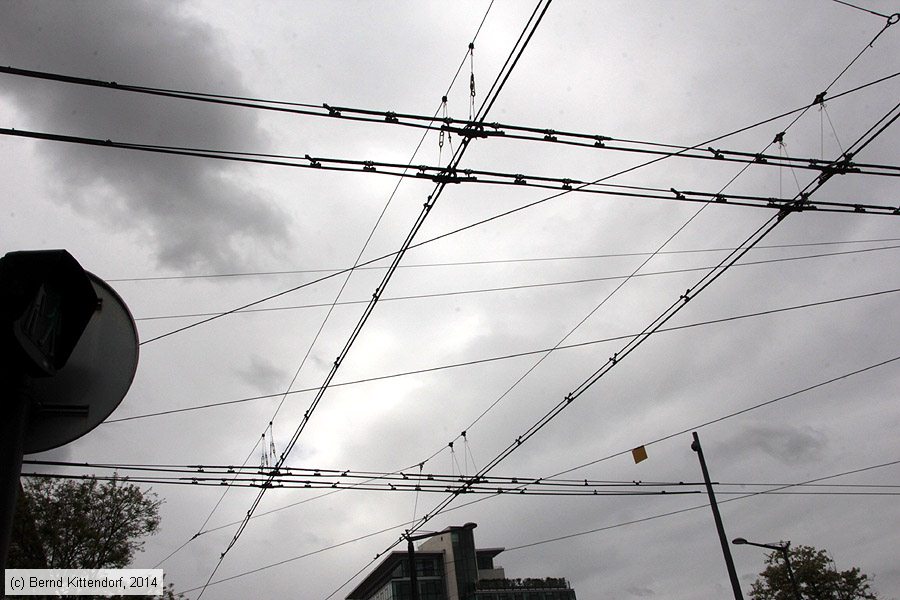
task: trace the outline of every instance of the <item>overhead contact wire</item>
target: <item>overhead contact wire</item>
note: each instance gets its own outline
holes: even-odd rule
[[[398,251],[395,255],[381,282],[376,289],[370,302],[367,306],[333,365],[290,440],[285,447],[276,464],[276,468],[281,466],[290,454],[330,384],[373,311],[376,304],[396,269],[398,264],[408,250],[416,234],[421,228],[425,220],[446,186],[446,183],[438,183],[426,202],[412,228]],[[207,583],[211,580],[224,557],[237,541],[243,532],[265,493],[267,488],[263,487],[249,509],[245,518],[222,554]],[[455,168],[461,160],[470,140],[465,139],[457,150],[450,165]],[[503,86],[502,82],[490,92],[498,95]],[[479,111],[479,118],[483,120],[488,111]],[[503,84],[510,74],[506,73]]]
[[[803,309],[900,292],[900,288],[881,291],[767,310],[676,326],[659,328],[655,333],[678,331],[691,328],[774,314],[783,312]],[[449,369],[469,366],[539,354],[548,352],[550,348],[533,350],[421,369],[343,382],[333,383],[333,387],[353,385],[412,375],[428,373]],[[105,420],[103,424],[108,424],[206,409],[279,397],[281,393],[256,396],[220,402]],[[559,346],[558,350],[579,348],[614,341],[633,338],[638,333],[630,333],[622,335]],[[316,391],[317,387],[293,390],[292,394],[306,393]]]

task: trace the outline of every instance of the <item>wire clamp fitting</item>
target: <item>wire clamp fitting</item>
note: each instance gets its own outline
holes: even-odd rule
[[[718,203],[727,203],[728,201],[726,197],[720,194],[716,194],[714,198],[714,201]]]
[[[372,172],[376,171],[376,169],[374,165],[374,161],[368,160],[363,163],[363,170],[366,171]]]
[[[337,109],[332,107],[325,103],[323,103],[323,107],[327,110],[328,110],[329,116],[337,117],[341,117],[341,112]]]
[[[686,303],[691,299],[690,293],[692,288],[688,288],[684,294],[680,296],[680,300],[684,300],[685,304]]]
[[[385,115],[385,121],[391,123],[397,123],[400,121],[399,120],[395,112],[391,111],[387,111]]]
[[[526,185],[527,183],[526,178],[525,180],[524,175],[520,174],[515,174],[514,177],[514,183],[517,184],[522,185]]]
[[[480,124],[468,124],[461,128],[455,128],[447,126],[442,126],[442,130],[455,133],[461,137],[470,138],[485,138],[489,135],[483,128]],[[502,135],[502,132],[496,132],[489,134],[491,135]]]
[[[775,135],[775,136],[772,143],[775,144],[783,144],[783,140],[786,133],[785,131],[782,131]]]
[[[815,105],[819,105],[824,104],[824,99],[827,93],[827,91],[823,91],[816,95],[812,104],[813,106]]]
[[[562,189],[568,190],[572,190],[572,186],[573,180],[566,178],[562,180]]]
[[[310,166],[313,167],[318,168],[322,167],[322,166],[321,162],[307,154],[306,154],[304,158],[310,162]]]
[[[558,141],[558,140],[556,136],[556,132],[552,130],[546,130],[543,139],[546,141],[554,142]]]
[[[708,146],[707,150],[713,154],[713,158],[718,159],[723,159],[724,157],[721,151]]]
[[[686,196],[681,192],[679,191],[674,188],[670,188],[670,191],[675,195],[676,199],[681,200],[686,200]]]
[[[476,181],[477,179],[471,176],[463,177],[458,176],[455,171],[444,170],[439,173],[429,176],[428,177],[438,184],[458,184],[464,181]]]
[[[768,162],[768,161],[764,156],[764,155],[760,153],[761,154],[756,154],[754,157],[754,162],[764,164]]]
[[[594,147],[605,147],[604,142],[612,140],[612,138],[607,136],[598,135],[594,136],[594,140],[595,138]]]

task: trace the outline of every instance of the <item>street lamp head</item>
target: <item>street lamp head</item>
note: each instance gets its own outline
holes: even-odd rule
[[[748,543],[746,539],[742,537],[737,537],[732,540],[732,544],[737,545],[743,545]]]

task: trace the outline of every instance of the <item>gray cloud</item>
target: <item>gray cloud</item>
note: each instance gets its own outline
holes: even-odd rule
[[[786,464],[795,464],[809,462],[821,457],[827,446],[827,440],[823,434],[810,427],[768,424],[758,424],[746,428],[740,435],[740,445],[745,449],[757,449]]]
[[[245,88],[265,97],[422,113],[433,111],[488,3],[357,3],[92,2],[0,4],[0,63],[126,82],[232,93]],[[673,12],[667,3],[555,2],[491,114],[498,121],[672,143],[695,143],[810,101],[883,26],[882,20],[840,4],[811,1],[784,4],[690,3]],[[256,260],[273,270],[335,267],[352,263],[395,182],[381,177],[259,167],[5,138],[5,196],[17,217],[2,231],[9,251],[39,240],[65,241],[87,264],[123,276],[241,267]],[[494,470],[496,475],[544,476],[591,462],[566,477],[624,481],[698,481],[700,468],[690,446],[692,428],[893,356],[900,308],[893,295],[656,334]],[[443,447],[423,469],[448,474],[471,458],[482,467],[625,345],[621,340],[555,352],[474,426],[470,424],[537,360],[531,356],[329,389],[290,457],[291,466],[387,471],[416,464]],[[654,592],[671,600],[719,599],[730,592],[709,510],[677,511],[705,503],[702,495],[566,497],[505,495],[461,498],[427,525],[430,530],[473,520],[480,545],[509,547],[499,560],[511,576],[564,576],[581,598],[626,598]],[[406,161],[421,132],[319,119],[299,119],[0,76],[0,115],[4,125],[131,141]],[[713,478],[720,481],[797,482],[888,461],[897,455],[897,370],[886,366],[702,427],[699,432]],[[336,383],[551,346],[617,286],[619,281],[380,303],[341,368]],[[261,509],[292,507],[254,520],[215,577],[227,577],[272,563],[281,565],[217,585],[205,595],[218,598],[271,597],[325,597],[391,543],[404,528],[320,551],[431,511],[443,495],[349,491],[312,501],[319,490],[270,490]],[[140,370],[121,417],[282,391],[322,323],[324,308],[235,315],[143,347]],[[571,194],[414,250],[403,264],[626,253],[654,250],[694,213],[694,206]],[[836,553],[836,561],[876,574],[879,589],[897,589],[895,504],[890,497],[792,494],[719,499],[729,536],[809,543]],[[105,425],[64,451],[72,461],[236,465],[266,430],[279,398]],[[666,324],[674,326],[895,287],[894,253],[883,252],[734,268]],[[600,259],[400,269],[384,293],[394,296],[628,274],[644,256]],[[309,275],[117,283],[137,316],[223,310],[313,278]],[[645,157],[494,139],[473,142],[465,167],[594,179],[638,163]],[[699,273],[634,278],[566,342],[578,342],[638,332],[698,281]],[[417,237],[418,241],[544,197],[531,188],[460,185],[449,188]],[[896,224],[886,217],[805,212],[789,216],[765,241],[766,245],[896,238]],[[168,486],[164,532],[147,542],[146,564],[154,564],[186,541],[221,498],[221,488]],[[755,209],[710,205],[665,250],[730,247],[771,216]],[[715,192],[738,172],[738,164],[672,160],[616,178],[615,183]],[[495,3],[474,52],[479,101],[531,10],[523,3]],[[865,130],[896,101],[899,79],[829,103],[828,113],[844,143]],[[228,527],[196,539],[165,563],[168,578],[182,590],[205,582],[232,533]],[[421,181],[404,183],[371,241],[366,258],[397,249],[432,187]],[[363,309],[338,306],[315,346],[294,388],[320,385]],[[816,199],[880,201],[896,196],[896,179],[849,175],[829,180]],[[794,156],[835,156],[824,114],[810,111],[785,138]],[[853,66],[835,92],[881,77],[900,40],[894,26]],[[793,174],[754,164],[727,192],[771,196],[794,190]],[[272,428],[281,451],[315,395],[289,395]],[[258,490],[234,489],[217,507],[209,528],[243,518]],[[713,265],[724,253],[657,255],[645,271]],[[757,153],[787,120],[720,142],[723,148]],[[330,303],[339,286],[337,278],[280,299],[284,305]],[[365,270],[352,276],[343,299],[368,299],[384,273]],[[893,162],[897,127],[860,154],[860,161]],[[764,552],[735,551],[737,571],[751,581],[762,567]],[[466,65],[449,100],[453,117],[466,114],[468,70]],[[748,261],[860,246],[753,250]],[[890,483],[897,467],[858,474],[847,482]],[[684,430],[688,432],[649,446],[650,459],[635,465],[628,449]],[[140,321],[143,340],[170,328],[173,321]],[[414,161],[435,163],[439,144],[433,134]],[[263,198],[298,216],[290,223]],[[530,544],[588,531],[593,533],[539,545]],[[447,447],[465,428],[468,442]],[[796,173],[802,184],[816,174]]]
[[[285,372],[275,366],[269,361],[264,358],[257,355],[252,355],[249,360],[249,364],[245,367],[236,371],[240,378],[253,387],[261,391],[269,392],[284,387],[287,381]]]
[[[630,594],[634,596],[643,598],[646,597],[652,597],[657,594],[651,589],[643,586],[632,585],[625,589]]]
[[[223,270],[251,266],[262,256],[277,255],[289,236],[287,215],[252,188],[233,166],[206,161],[48,143],[38,145],[39,155],[50,161],[57,178],[52,183],[57,199],[117,229],[136,231],[141,242],[151,245],[161,266],[176,269],[201,268]],[[177,5],[105,3],[102,10],[87,10],[75,3],[12,3],[0,7],[0,50],[5,64],[123,82],[200,90],[224,90],[241,93],[240,76],[208,26],[179,15]],[[219,149],[257,149],[266,141],[252,113],[104,90],[4,77],[4,94],[18,107],[28,112],[27,121],[14,127],[141,143],[181,145]]]

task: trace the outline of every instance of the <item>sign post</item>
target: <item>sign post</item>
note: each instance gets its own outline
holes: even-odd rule
[[[2,416],[0,446],[0,566],[6,568],[23,454],[45,451],[70,442],[87,433],[108,417],[124,397],[134,377],[138,358],[138,344],[135,323],[122,299],[103,281],[82,269],[76,260],[65,250],[11,252],[0,259],[0,412]]]

